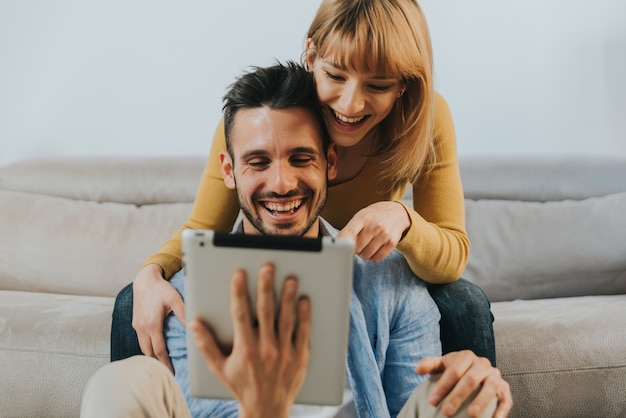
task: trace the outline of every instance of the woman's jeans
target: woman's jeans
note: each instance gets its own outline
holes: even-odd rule
[[[441,318],[440,322],[442,347],[443,353],[467,349],[472,351],[478,356],[488,358],[493,366],[496,366],[495,343],[493,328],[493,316],[490,310],[490,303],[483,291],[476,285],[464,279],[460,279],[454,283],[428,286],[429,293],[440,310]],[[120,360],[138,354],[142,354],[135,331],[132,326],[133,296],[132,282],[121,290],[116,299],[112,318],[111,341],[111,361]]]

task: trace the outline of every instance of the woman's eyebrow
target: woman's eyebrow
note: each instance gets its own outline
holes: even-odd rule
[[[399,81],[399,77],[388,75],[368,75],[368,78],[375,80],[384,81]],[[338,63],[328,61],[320,58],[320,59],[324,64],[334,68],[340,71],[346,72],[349,71],[345,66]]]

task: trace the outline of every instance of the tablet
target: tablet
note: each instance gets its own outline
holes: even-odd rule
[[[296,399],[296,403],[326,405],[338,405],[342,403],[346,373],[347,346],[349,329],[349,311],[353,273],[354,241],[347,239],[335,239],[328,237],[313,239],[295,237],[222,234],[207,230],[184,230],[182,236],[183,260],[185,275],[185,293],[186,315],[188,319],[200,317],[210,324],[220,344],[230,346],[232,342],[232,323],[230,311],[230,283],[233,272],[238,268],[246,270],[251,309],[255,313],[256,283],[259,269],[265,262],[272,262],[275,267],[275,284],[277,302],[285,278],[292,275],[298,278],[298,294],[309,296],[311,308],[310,358],[304,383]],[[191,333],[187,333],[190,393],[193,397],[227,399],[234,398],[219,379],[210,372],[204,359],[196,347]]]

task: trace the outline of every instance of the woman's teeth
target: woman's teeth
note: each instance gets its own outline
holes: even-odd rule
[[[335,118],[341,122],[343,123],[350,124],[357,124],[363,120],[367,116],[353,117],[355,118],[347,117],[333,110]]]
[[[302,200],[296,201],[283,203],[269,202],[265,203],[265,206],[268,210],[276,212],[282,212],[293,211],[301,206]]]

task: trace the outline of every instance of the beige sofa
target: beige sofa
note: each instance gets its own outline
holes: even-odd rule
[[[467,226],[472,242],[471,260],[464,276],[482,286],[493,302],[499,366],[511,385],[516,402],[513,417],[626,417],[626,159],[473,157],[462,160],[462,176],[466,193]],[[131,280],[142,261],[188,216],[205,157],[179,157],[165,158],[83,158],[53,158],[25,161],[0,167],[0,417],[77,417],[84,383],[95,370],[108,361],[111,312],[116,292]]]

